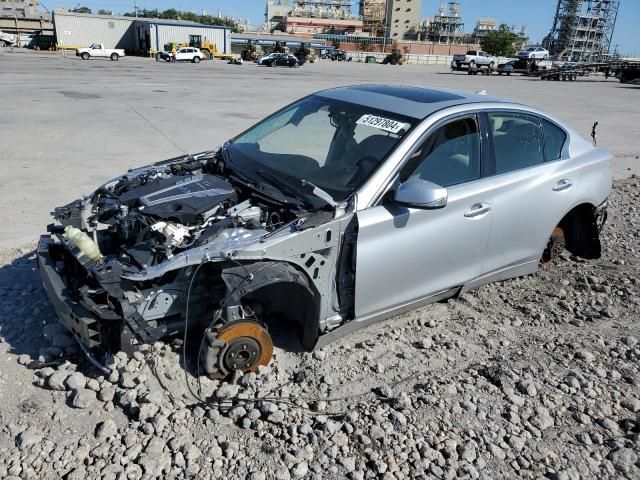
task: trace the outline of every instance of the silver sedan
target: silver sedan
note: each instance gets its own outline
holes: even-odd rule
[[[611,189],[610,154],[594,146],[563,122],[535,109],[483,95],[401,86],[357,85],[318,92],[289,105],[227,142],[220,150],[184,156],[131,171],[105,184],[92,194],[55,211],[56,222],[39,244],[38,255],[45,286],[62,320],[86,347],[125,347],[185,331],[202,335],[200,356],[205,373],[223,377],[235,370],[251,371],[270,360],[272,346],[268,325],[288,318],[299,328],[302,344],[312,350],[351,331],[415,307],[454,296],[480,285],[534,272],[564,247],[575,256],[593,260],[601,255],[599,234],[606,217],[606,202]]]

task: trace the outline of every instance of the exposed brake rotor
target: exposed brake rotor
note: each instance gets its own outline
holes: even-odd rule
[[[207,374],[215,378],[226,378],[235,371],[250,372],[255,372],[260,365],[268,365],[273,352],[273,345],[271,337],[265,327],[255,320],[244,319],[226,323],[207,329],[202,347],[201,358],[203,366]]]
[[[560,253],[564,247],[564,232],[562,228],[556,227],[553,231],[551,235],[548,243],[542,256],[540,261],[543,266],[548,266]]]

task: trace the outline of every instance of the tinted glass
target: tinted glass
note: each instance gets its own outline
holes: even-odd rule
[[[544,133],[544,137],[545,155],[546,161],[552,161],[561,158],[562,151],[567,135],[562,129],[550,122],[543,119],[542,122]]]
[[[410,178],[418,178],[430,181],[444,187],[462,183],[480,178],[480,135],[475,116],[455,120],[440,127],[427,138],[414,153],[401,173],[401,181],[405,181]]]
[[[496,173],[499,174],[534,166],[544,162],[544,155],[542,145],[542,132],[537,118],[529,115],[509,112],[496,112],[488,114],[493,135],[495,151]]]

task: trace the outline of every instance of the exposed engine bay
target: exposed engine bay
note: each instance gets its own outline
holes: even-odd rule
[[[182,332],[188,325],[197,326],[202,337],[200,357],[206,373],[223,378],[235,370],[253,370],[270,360],[272,346],[270,337],[262,320],[265,311],[293,314],[301,326],[304,344],[312,349],[322,327],[318,322],[332,300],[319,301],[321,289],[331,288],[330,273],[335,269],[341,219],[330,209],[311,210],[262,194],[258,186],[249,184],[227,168],[218,151],[189,155],[132,171],[105,184],[90,195],[54,210],[56,222],[48,227],[50,235],[42,237],[38,251],[41,269],[53,269],[43,276],[51,300],[66,303],[56,309],[65,324],[85,347],[117,350]],[[335,224],[321,237],[311,230],[321,224]],[[328,314],[336,325],[341,320],[339,311]]]
[[[170,169],[152,169],[126,176],[102,186],[90,197],[56,209],[53,216],[65,227],[69,226],[90,232],[103,255],[116,256],[125,269],[145,269],[172,257],[179,252],[192,247],[205,244],[224,229],[240,227],[272,231],[296,217],[289,210],[251,198],[250,194],[223,177],[209,172],[217,168],[214,164],[200,160],[171,165]]]

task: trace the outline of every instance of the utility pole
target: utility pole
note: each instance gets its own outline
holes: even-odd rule
[[[134,1],[134,8],[135,16],[137,19],[138,15],[138,10],[137,3],[138,2]]]

